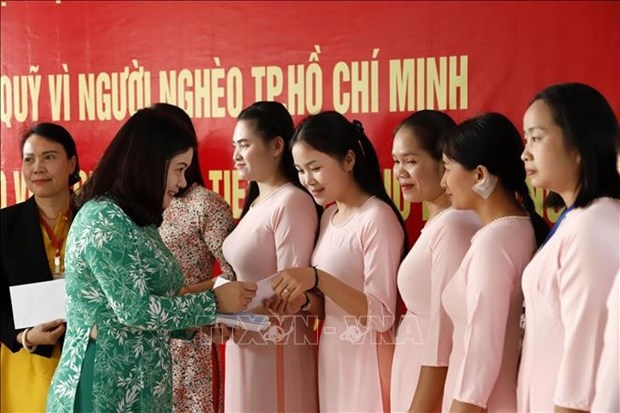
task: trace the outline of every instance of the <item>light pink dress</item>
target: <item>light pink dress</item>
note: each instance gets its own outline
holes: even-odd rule
[[[471,211],[458,211],[452,208],[448,208],[427,222],[415,244],[401,264],[398,273],[398,289],[407,309],[398,328],[392,369],[391,390],[391,411],[400,412],[407,411],[413,398],[417,384],[421,365],[447,366],[452,342],[452,325],[441,305],[441,294],[446,284],[456,271],[470,245],[471,238],[480,227],[479,218]]]
[[[619,286],[620,270],[616,276],[607,303],[607,318],[605,328],[603,347],[598,369],[597,377],[595,398],[592,406],[592,412],[601,413],[620,412],[620,344],[619,337],[620,319],[619,315],[620,307],[620,293]]]
[[[322,216],[320,234],[312,259],[313,264],[350,286],[364,293],[367,298],[369,319],[366,328],[329,298],[325,297],[325,318],[319,345],[319,391],[321,412],[374,412],[389,411],[389,392],[390,370],[393,354],[393,327],[397,293],[396,274],[402,254],[404,233],[395,214],[387,204],[372,196],[344,223],[335,226],[331,221],[337,209],[336,205],[329,207]]]
[[[454,399],[484,408],[491,412],[515,412],[517,407],[516,400],[516,382],[521,331],[519,324],[523,302],[520,280],[523,270],[531,258],[536,248],[535,234],[529,217],[510,216],[498,219],[484,226],[474,236],[470,247],[457,272],[447,285],[442,296],[442,303],[454,325],[453,345],[444,392],[443,410],[448,411]]]
[[[282,336],[276,345],[276,335],[238,330],[226,346],[225,393],[225,412],[318,412],[317,379],[316,375],[317,349],[315,334],[306,316],[287,317],[280,330]],[[256,282],[281,270],[293,267],[309,267],[318,225],[317,211],[310,195],[291,184],[285,184],[249,210],[223,244],[224,255],[235,271],[238,280]]]
[[[164,220],[159,229],[160,235],[181,266],[185,279],[185,286],[211,279],[216,260],[219,264],[223,277],[234,279],[233,271],[224,259],[221,249],[223,241],[234,228],[234,223],[230,207],[222,197],[200,185],[195,184],[181,197],[173,199],[169,207],[164,210]],[[207,334],[198,331],[192,340],[171,339],[170,349],[173,362],[173,412],[182,412],[199,411],[203,413],[221,412],[223,408],[223,381],[220,366],[219,352]]]
[[[552,411],[555,405],[580,410],[590,410],[595,392],[596,371],[602,348],[606,300],[620,265],[620,201],[602,197],[585,208],[578,208],[568,212],[553,236],[538,252],[527,267],[523,276],[523,287],[526,310],[526,328],[519,377],[518,399],[520,411]]]

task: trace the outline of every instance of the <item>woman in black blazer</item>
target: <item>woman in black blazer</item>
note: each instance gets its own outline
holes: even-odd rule
[[[9,287],[19,285],[51,280],[64,276],[64,245],[74,211],[72,200],[72,186],[80,180],[78,157],[74,140],[66,129],[54,123],[41,123],[28,130],[21,138],[22,172],[28,188],[33,195],[26,201],[0,210],[0,240],[1,244],[0,287],[1,300],[0,349],[1,380],[0,411],[44,411],[48,388],[59,358],[62,339],[65,329],[64,320],[54,320],[26,329],[15,329]]]

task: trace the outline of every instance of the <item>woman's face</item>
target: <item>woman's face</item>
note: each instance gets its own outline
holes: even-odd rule
[[[455,209],[473,209],[476,200],[477,194],[472,190],[472,186],[476,183],[477,174],[475,170],[468,171],[459,163],[449,159],[444,154],[443,159],[444,169],[445,171],[441,181],[441,185],[444,189]]]
[[[62,144],[56,142],[36,134],[33,134],[25,140],[22,150],[23,155],[22,162],[22,172],[29,190],[36,196],[42,198],[56,196],[69,190],[69,176],[74,172],[76,165],[76,160],[75,156],[68,158],[67,154]]]
[[[352,182],[352,173],[354,162],[354,155],[348,154],[343,161],[339,161],[327,154],[314,149],[302,142],[298,142],[293,146],[292,150],[295,166],[298,171],[300,181],[308,190],[314,198],[316,203],[324,206],[336,201],[341,200],[342,196]]]
[[[401,127],[396,133],[393,142],[392,150],[393,168],[394,175],[398,180],[404,197],[407,201],[412,202],[432,201],[436,199],[444,192],[441,186],[441,180],[443,172],[443,165],[441,161],[437,161],[419,145],[419,141],[414,132],[409,128]]]
[[[189,148],[188,150],[180,154],[174,156],[169,163],[167,172],[165,193],[163,199],[163,208],[166,209],[170,204],[180,189],[184,188],[187,184],[185,177],[185,172],[191,163],[193,155],[193,148]]]
[[[233,156],[234,165],[238,172],[240,179],[261,182],[275,175],[278,172],[281,149],[276,148],[275,142],[277,138],[266,143],[263,138],[254,132],[251,121],[240,120],[236,124],[233,135],[233,145],[234,149]]]
[[[577,189],[579,178],[579,155],[577,150],[567,147],[562,128],[554,122],[551,108],[542,100],[536,100],[529,107],[525,113],[523,121],[523,125],[526,144],[522,156],[525,166],[526,173],[534,187],[546,189],[560,194]]]

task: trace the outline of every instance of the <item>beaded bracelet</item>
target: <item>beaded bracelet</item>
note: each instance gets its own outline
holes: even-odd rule
[[[37,345],[34,345],[30,347],[27,344],[27,333],[31,330],[28,328],[22,332],[21,341],[22,346],[27,352],[31,353],[35,351],[37,347]]]

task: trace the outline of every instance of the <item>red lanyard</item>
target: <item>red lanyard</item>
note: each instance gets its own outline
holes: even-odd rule
[[[54,261],[55,269],[54,274],[61,274],[60,267],[60,260],[61,256],[60,252],[63,240],[64,239],[59,239],[55,236],[54,232],[47,222],[40,216],[40,221],[44,228],[55,249]]]

